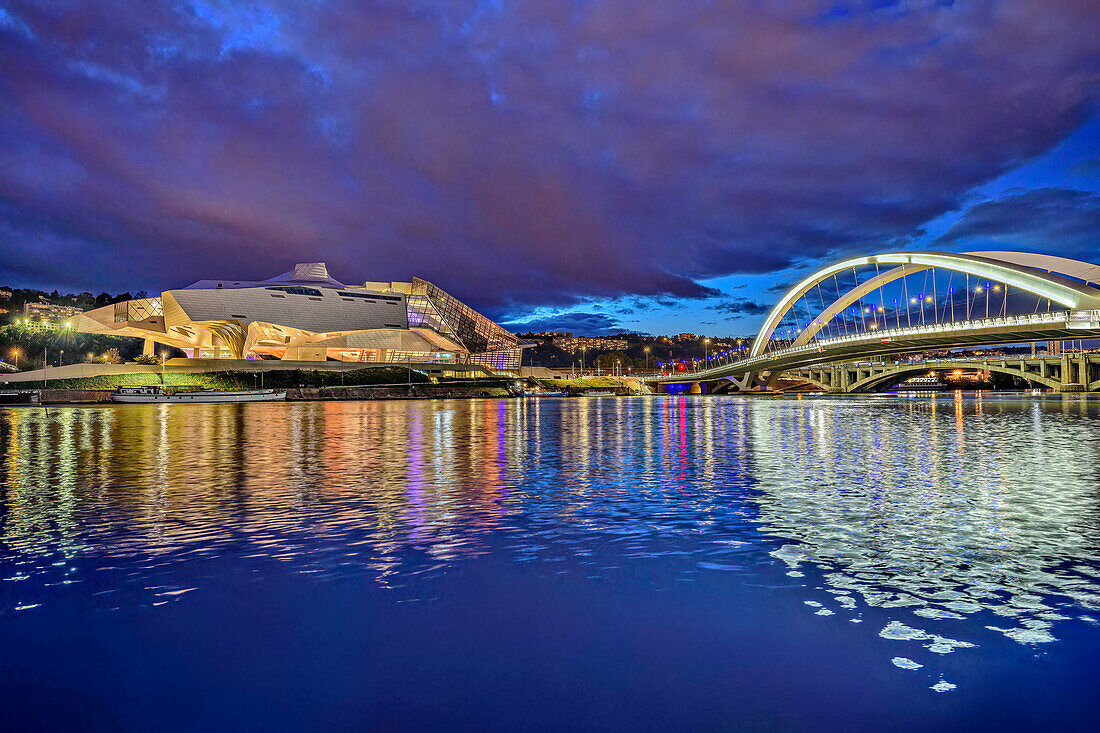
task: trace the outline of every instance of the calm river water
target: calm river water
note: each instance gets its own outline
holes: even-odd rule
[[[946,396],[794,399],[687,397],[131,406],[0,410],[0,675],[6,729],[615,729],[883,729],[1088,728],[1100,714],[1100,402],[1072,397]]]

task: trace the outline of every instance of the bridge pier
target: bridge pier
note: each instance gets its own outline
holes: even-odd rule
[[[782,379],[789,384],[790,380],[805,382],[831,394],[849,394],[875,390],[884,384],[928,371],[943,372],[961,369],[1003,374],[1027,380],[1032,384],[1060,392],[1100,392],[1100,354],[1064,352],[1059,355],[1032,357],[1027,356],[980,358],[967,357],[898,362],[812,364],[764,374],[758,381],[752,372],[740,375],[705,378],[701,374],[681,379],[673,390],[662,382],[653,383],[658,391],[697,394],[748,392],[754,393],[770,391],[753,389],[753,384]]]

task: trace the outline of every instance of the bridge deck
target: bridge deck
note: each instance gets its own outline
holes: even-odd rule
[[[1100,310],[1084,311],[1069,311],[991,318],[898,328],[818,340],[802,346],[777,350],[702,371],[647,380],[656,383],[676,383],[709,381],[760,372],[777,372],[806,366],[929,349],[1019,343],[1037,341],[1100,338]]]

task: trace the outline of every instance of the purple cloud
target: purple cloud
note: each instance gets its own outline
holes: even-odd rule
[[[97,288],[169,287],[207,276],[263,277],[297,261],[324,259],[341,280],[428,277],[493,315],[596,297],[711,297],[700,278],[764,272],[833,253],[906,246],[929,220],[958,207],[968,189],[1050,148],[1080,124],[1097,100],[1100,41],[1095,3],[1071,0],[947,3],[916,0],[822,16],[817,0],[780,3],[610,0],[598,3],[525,2],[513,4],[362,2],[229,4],[106,1],[82,5],[14,1],[0,17],[0,274],[15,281]]]
[[[556,332],[570,332],[578,335],[595,336],[623,332],[622,325],[616,317],[608,314],[588,312],[569,312],[557,316],[520,322],[502,324],[516,332],[529,333]]]
[[[985,243],[1005,248],[1044,251],[1071,257],[1095,258],[1100,230],[1100,195],[1090,192],[1058,188],[1044,188],[1024,191],[1015,191],[1003,196],[971,206],[959,221],[953,224],[937,241],[942,244],[973,243],[976,247]]]

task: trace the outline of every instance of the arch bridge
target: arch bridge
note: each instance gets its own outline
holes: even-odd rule
[[[985,371],[1021,378],[1035,385],[1065,392],[1100,390],[1100,354],[1066,353],[1057,356],[919,359],[903,361],[896,361],[820,364],[785,371],[783,379],[810,385],[829,392],[840,393],[868,392],[922,374],[961,370]]]
[[[860,391],[886,380],[887,365],[867,366],[872,358],[947,349],[1044,341],[1074,341],[1100,337],[1100,270],[1100,265],[1052,256],[1015,252],[980,252],[968,253],[906,252],[851,258],[819,269],[790,289],[769,313],[745,358],[712,358],[701,371],[650,380],[660,391],[675,383],[706,384],[711,392],[773,388],[782,377],[797,378],[839,391]],[[994,360],[995,369],[1060,389],[1100,389],[1093,361],[1083,355],[1079,364],[1061,357],[1010,367]]]

